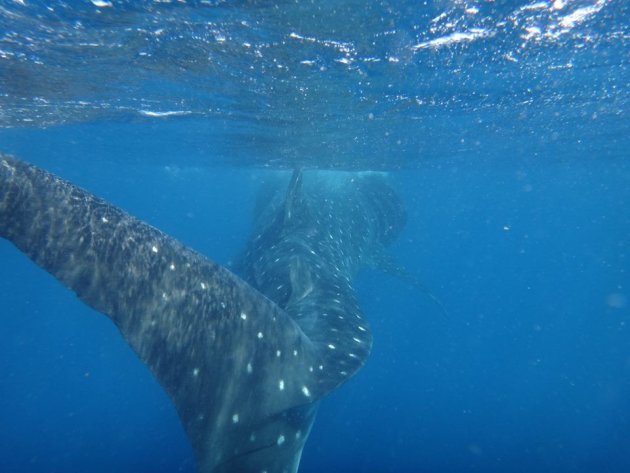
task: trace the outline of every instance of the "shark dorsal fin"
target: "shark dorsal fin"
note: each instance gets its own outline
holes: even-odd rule
[[[284,205],[284,210],[283,214],[285,223],[289,223],[295,216],[296,208],[300,203],[302,188],[303,173],[301,168],[297,168],[293,172],[286,195]]]

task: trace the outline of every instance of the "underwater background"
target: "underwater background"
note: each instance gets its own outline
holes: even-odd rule
[[[489,1],[224,1],[190,2],[97,0],[53,2],[0,0],[0,151],[44,167],[121,207],[229,268],[249,237],[257,191],[267,181],[296,168],[387,172],[406,205],[409,223],[390,250],[444,307],[445,313],[431,296],[378,269],[364,271],[357,280],[360,302],[374,334],[374,349],[364,369],[324,399],[304,453],[299,472],[630,472],[630,25],[630,5],[623,0]],[[193,454],[170,400],[107,319],[84,305],[3,239],[0,243],[0,472],[195,472]]]

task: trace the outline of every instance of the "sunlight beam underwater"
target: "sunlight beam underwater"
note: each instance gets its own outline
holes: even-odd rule
[[[259,209],[254,231],[238,266],[241,278],[147,224],[66,181],[36,167],[7,156],[0,156],[0,234],[71,290],[86,304],[109,317],[171,398],[194,450],[200,473],[296,473],[303,447],[310,431],[321,398],[352,376],[364,363],[371,349],[371,333],[358,305],[352,283],[359,269],[383,257],[385,247],[394,240],[406,223],[406,213],[397,195],[381,174],[353,173],[334,180],[316,173],[294,172],[287,193],[275,192]]]

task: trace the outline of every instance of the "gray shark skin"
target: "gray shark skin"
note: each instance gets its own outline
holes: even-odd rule
[[[396,237],[406,220],[402,203],[380,175],[353,175],[335,183],[314,176],[308,181],[299,171],[293,174],[287,194],[275,194],[260,211],[254,231],[238,266],[241,278],[138,219],[60,178],[9,156],[0,156],[0,234],[79,297],[86,304],[109,317],[171,398],[194,450],[200,473],[296,473],[303,447],[313,423],[320,399],[353,375],[364,364],[372,344],[371,334],[356,299],[352,284],[357,271]]]

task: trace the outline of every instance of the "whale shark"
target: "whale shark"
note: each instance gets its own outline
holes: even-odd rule
[[[0,235],[76,294],[81,301],[109,318],[171,399],[195,454],[199,473],[295,473],[322,398],[354,375],[365,363],[372,345],[371,329],[360,308],[353,285],[358,270],[382,259],[388,245],[399,235],[406,222],[406,212],[397,193],[381,173],[348,173],[334,177],[320,172],[295,170],[287,186],[265,193],[256,210],[252,233],[233,271],[219,265],[157,229],[56,175],[7,155],[0,155]]]

